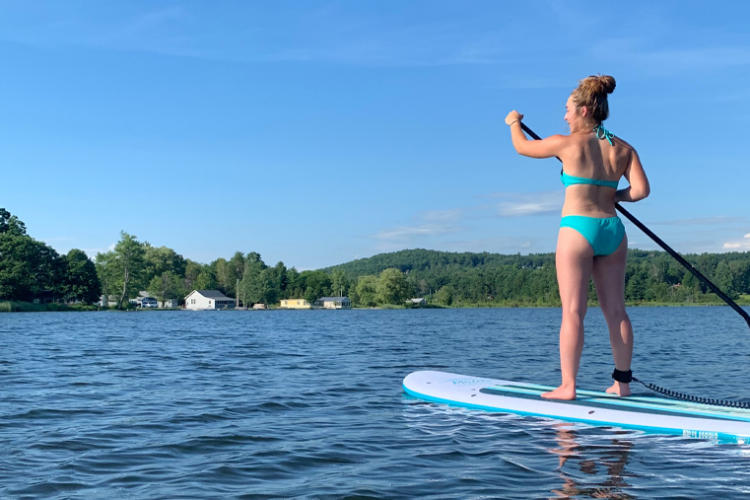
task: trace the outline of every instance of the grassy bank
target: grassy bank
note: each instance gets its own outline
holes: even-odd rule
[[[415,309],[436,308],[448,308],[452,309],[469,308],[557,308],[561,307],[560,303],[546,302],[535,302],[519,300],[518,301],[511,300],[499,302],[483,302],[477,303],[459,302],[448,305],[429,304],[421,307],[414,307]],[[725,302],[713,294],[708,295],[702,295],[698,301],[688,302],[650,301],[626,301],[626,307],[685,307],[708,306],[727,306]],[[409,309],[409,306],[391,305],[386,304],[375,307],[363,307],[355,306],[356,309]],[[734,301],[741,306],[750,307],[750,295],[746,294]],[[599,302],[595,300],[591,300],[587,303],[589,307],[599,307]]]
[[[561,304],[538,304],[518,302],[509,302],[504,304],[492,303],[466,304],[456,304],[448,306],[439,306],[442,308],[560,308]],[[722,301],[700,302],[695,303],[679,302],[638,301],[626,301],[626,307],[688,307],[711,306],[728,306]],[[735,301],[739,306],[750,307],[750,301],[739,301]],[[590,301],[587,307],[597,308],[600,304],[596,301]]]
[[[0,312],[45,312],[68,311],[95,311],[100,309],[99,307],[94,305],[72,304],[56,304],[52,303],[48,304],[38,304],[26,302],[10,301],[0,301]]]

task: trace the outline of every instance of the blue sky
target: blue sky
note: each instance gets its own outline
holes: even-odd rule
[[[514,154],[503,118],[513,108],[526,114],[525,122],[541,135],[566,133],[564,103],[579,79],[594,73],[612,74],[617,80],[607,127],[637,147],[653,186],[650,199],[626,207],[680,252],[750,251],[750,153],[746,147],[750,124],[750,2],[565,2],[345,1],[209,2],[62,0],[53,2],[4,0],[0,2],[0,158],[3,176],[0,204],[25,221],[31,234],[63,252],[78,247],[92,254],[115,243],[121,229],[205,263],[237,252],[259,251],[267,262],[312,269],[402,248],[523,253],[554,251],[563,195],[557,160],[529,160]],[[657,247],[628,223],[631,246],[650,249]]]

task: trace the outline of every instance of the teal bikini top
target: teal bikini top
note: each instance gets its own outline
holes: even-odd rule
[[[573,176],[567,174],[561,169],[561,180],[566,188],[572,185],[579,184],[585,184],[609,187],[617,189],[619,181],[610,181],[593,179]],[[600,140],[606,139],[611,145],[614,145],[612,139],[616,136],[605,128],[600,124],[592,129]]]
[[[603,186],[609,187],[617,189],[619,181],[610,181],[593,179],[573,176],[569,175],[564,172],[561,172],[561,180],[565,187],[577,184],[585,184]]]

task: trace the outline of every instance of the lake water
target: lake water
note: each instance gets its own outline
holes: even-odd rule
[[[285,498],[323,499],[636,498],[651,499],[736,498],[750,494],[750,446],[714,443],[681,437],[559,423],[543,419],[480,412],[427,403],[407,397],[400,388],[403,377],[414,370],[430,369],[553,385],[559,382],[557,341],[560,309],[466,309],[458,310],[75,313],[0,314],[0,498],[23,499],[266,499]],[[647,381],[699,395],[750,401],[747,367],[750,356],[750,331],[738,315],[726,307],[630,309],[636,335],[635,374]],[[612,365],[605,324],[599,310],[589,310],[580,388],[602,390],[610,384]]]

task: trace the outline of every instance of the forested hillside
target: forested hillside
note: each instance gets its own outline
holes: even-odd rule
[[[368,283],[386,269],[397,269],[405,275],[410,293],[417,296],[431,296],[436,302],[448,305],[559,305],[554,254],[506,255],[483,253],[453,253],[418,249],[376,255],[370,258],[357,260],[323,270],[328,272],[343,271],[348,281],[352,283],[349,293],[356,302],[358,283]],[[718,300],[685,269],[665,252],[630,250],[626,275],[626,299],[631,302],[686,303],[713,302]],[[736,253],[688,255],[684,257],[730,296],[739,300],[743,294],[750,294],[750,253]],[[596,296],[592,286],[589,297],[594,301]]]

